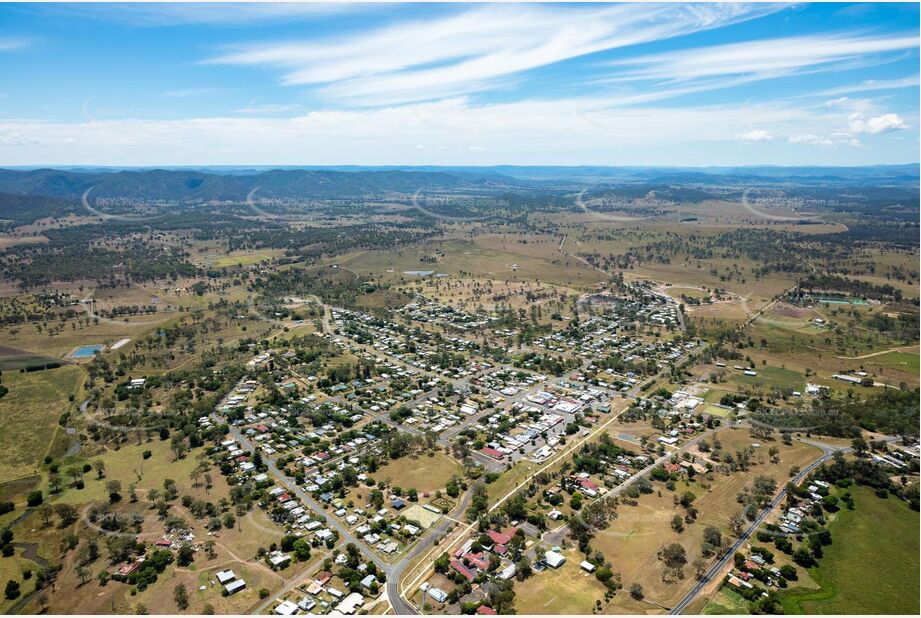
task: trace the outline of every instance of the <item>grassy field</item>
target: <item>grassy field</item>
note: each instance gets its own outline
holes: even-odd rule
[[[562,552],[568,560],[558,569],[548,568],[543,572],[515,585],[515,609],[518,614],[591,614],[596,601],[604,599],[605,587],[593,576],[580,569],[579,564],[583,558],[581,553],[576,550]]]
[[[732,590],[724,586],[714,598],[704,605],[702,613],[709,615],[723,615],[748,614],[748,604],[742,597]],[[688,614],[693,613],[689,611]]]
[[[834,543],[826,549],[818,567],[810,569],[810,575],[822,588],[817,591],[789,590],[783,594],[784,613],[841,614],[900,614],[917,615],[919,611],[919,557],[917,549],[919,544],[918,514],[908,508],[905,503],[894,498],[880,499],[868,488],[858,487],[852,490],[857,506],[854,511],[843,510],[830,527]]]
[[[242,266],[254,265],[266,260],[270,260],[283,254],[283,251],[277,250],[259,250],[261,251],[241,252],[235,252],[224,255],[202,255],[203,261],[217,268],[229,267],[241,265]]]
[[[748,376],[734,369],[727,372],[728,383],[740,386],[744,385],[762,390],[781,389],[789,389],[801,391],[805,390],[805,377],[801,373],[785,368],[770,366],[759,366],[755,368],[757,376]]]
[[[899,371],[917,375],[921,370],[921,366],[919,354],[915,353],[901,352],[892,352],[868,359],[873,363],[881,365],[887,368],[895,369]]]
[[[188,476],[198,463],[196,457],[202,450],[192,450],[184,459],[176,461],[170,449],[170,442],[156,439],[150,442],[144,442],[140,445],[133,444],[109,451],[100,456],[87,458],[77,457],[64,460],[63,470],[75,463],[90,462],[97,460],[104,461],[106,474],[103,479],[97,479],[95,471],[84,476],[85,486],[82,490],[73,489],[69,483],[58,499],[60,501],[76,504],[108,500],[108,493],[104,485],[110,480],[119,480],[126,493],[129,483],[136,483],[138,495],[143,495],[147,489],[154,488],[161,489],[165,478],[173,479],[182,487],[188,488],[192,483]],[[143,452],[148,450],[152,452],[149,459],[143,459]],[[212,477],[221,476],[216,472],[212,472]]]
[[[818,457],[819,449],[798,443],[788,447],[779,442],[771,444],[780,449],[780,461],[776,464],[769,462],[766,445],[756,452],[750,472],[727,475],[715,474],[700,478],[691,483],[678,482],[673,493],[656,483],[656,492],[641,497],[635,507],[623,503],[618,509],[618,516],[607,529],[598,532],[591,546],[600,550],[614,563],[613,570],[621,573],[626,588],[635,583],[641,584],[649,601],[668,606],[684,594],[694,581],[690,565],[699,555],[705,526],[714,526],[729,535],[729,518],[741,509],[736,498],[755,474],[773,476],[781,487],[787,478],[789,466],[806,464]],[[662,578],[663,569],[655,554],[660,548],[673,542],[681,544],[687,550],[688,562],[684,579],[678,582],[665,582]],[[696,522],[686,525],[684,532],[676,533],[671,527],[671,519],[676,514],[683,514],[684,510],[674,502],[674,498],[688,490],[697,495],[694,505],[700,510]],[[754,440],[744,430],[723,430],[718,433],[724,452],[734,452],[748,447]],[[632,602],[627,595],[620,594],[613,599],[605,613],[631,613],[637,609],[623,604]],[[702,456],[695,450],[691,451],[697,456]]]
[[[400,487],[405,490],[414,488],[419,492],[432,492],[445,486],[452,475],[461,476],[461,466],[448,456],[437,452],[434,457],[422,456],[415,459],[404,457],[392,462],[378,470],[374,475],[376,480],[389,480],[389,485]]]
[[[11,391],[0,400],[0,477],[0,481],[15,479],[32,473],[48,451],[57,431],[63,431],[58,424],[58,417],[72,405],[67,399],[72,395],[77,399],[85,378],[83,370],[76,366],[64,366],[57,369],[27,373],[4,373],[2,382]]]
[[[404,283],[415,281],[415,277],[404,275],[402,271],[417,270],[430,270],[455,276],[468,277],[489,277],[506,281],[532,281],[537,280],[576,287],[590,287],[607,279],[604,275],[589,268],[577,260],[569,259],[559,253],[554,259],[524,256],[514,253],[493,250],[465,241],[447,241],[410,248],[385,251],[367,251],[337,260],[338,264],[364,275],[385,275],[388,268],[394,270],[385,278]],[[443,256],[437,262],[425,262],[421,259],[430,257],[437,250],[443,252]],[[518,265],[513,271],[512,264]]]

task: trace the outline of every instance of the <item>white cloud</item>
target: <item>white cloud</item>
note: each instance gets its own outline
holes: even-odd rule
[[[249,114],[273,114],[294,112],[302,109],[302,106],[297,104],[257,104],[254,100],[245,107],[233,110],[238,113]]]
[[[772,141],[774,138],[772,134],[767,131],[759,129],[752,130],[745,133],[737,134],[736,137],[739,141],[750,143]]]
[[[867,119],[860,113],[854,113],[849,116],[848,121],[848,127],[851,132],[859,134],[864,134],[877,135],[903,129],[909,128],[908,124],[897,114],[891,113],[885,114]]]
[[[777,5],[717,4],[695,5],[669,4],[629,4],[586,8],[528,5],[501,5],[481,6],[438,18],[397,23],[335,39],[305,42],[279,42],[239,46],[205,62],[226,64],[267,66],[282,71],[285,85],[316,85],[326,97],[359,106],[378,105],[437,99],[492,88],[527,71],[596,52],[675,37],[730,24],[778,10]]]
[[[836,145],[836,141],[825,137],[821,137],[811,133],[807,133],[803,134],[798,134],[789,136],[788,141],[790,144],[815,145],[832,147]]]
[[[760,79],[765,79],[806,72],[843,68],[867,55],[918,48],[919,42],[917,35],[865,36],[850,34],[814,35],[757,40],[656,54],[622,60],[611,65],[628,69],[621,79],[668,80],[685,81],[695,79],[748,75]]]
[[[819,146],[833,148],[838,146],[847,145],[854,147],[858,147],[862,145],[859,139],[842,132],[834,132],[827,136],[820,136],[810,133],[792,135],[788,137],[788,143],[796,145],[806,145]]]
[[[477,105],[464,98],[368,109],[318,110],[292,116],[257,115],[155,120],[109,115],[81,122],[57,122],[23,119],[0,122],[0,165],[67,164],[164,165],[248,164],[281,165],[382,165],[487,165],[512,163],[526,165],[735,165],[743,163],[801,164],[818,162],[814,149],[793,146],[836,146],[820,157],[822,163],[887,163],[911,161],[917,153],[908,139],[901,145],[889,136],[884,148],[866,148],[851,156],[857,134],[848,130],[848,112],[821,106],[796,106],[789,102],[740,103],[681,108],[672,106],[623,106],[619,98],[587,97]],[[763,141],[758,149],[739,145],[740,137]]]
[[[178,120],[143,120],[116,118],[75,123],[20,120],[0,122],[0,134],[14,133],[28,139],[71,139],[71,147],[35,148],[6,151],[0,146],[0,164],[116,163],[122,165],[186,165],[250,163],[273,164],[500,164],[504,163],[543,164],[599,162],[604,164],[681,163],[680,147],[703,153],[700,143],[735,142],[736,135],[750,130],[752,117],[770,134],[788,134],[792,128],[811,124],[811,112],[777,104],[686,108],[659,107],[631,108],[614,107],[605,99],[569,99],[478,105],[461,98],[435,102],[362,110],[317,110],[291,118],[249,117],[198,118]]]
[[[804,95],[802,96],[834,96],[845,94],[860,92],[884,90],[907,88],[912,87],[917,88],[921,82],[921,77],[917,76],[910,76],[904,78],[889,80],[866,80],[860,83],[842,86]]]

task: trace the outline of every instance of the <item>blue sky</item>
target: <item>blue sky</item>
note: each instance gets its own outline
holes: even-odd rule
[[[582,164],[605,165],[847,165],[917,162],[919,147],[919,10],[917,4],[644,4],[428,4],[0,5],[0,165],[405,165]]]

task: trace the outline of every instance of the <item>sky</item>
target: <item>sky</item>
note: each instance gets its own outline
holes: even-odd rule
[[[652,4],[388,4],[364,4],[0,4],[0,166],[37,165],[191,166],[220,165],[613,165],[621,166],[796,165],[863,165],[919,161],[919,4],[888,4]]]

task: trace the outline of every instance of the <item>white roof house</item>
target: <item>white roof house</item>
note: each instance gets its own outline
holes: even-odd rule
[[[553,568],[557,568],[566,562],[566,558],[560,554],[553,551],[549,551],[545,553],[544,560],[549,566]]]
[[[357,608],[364,604],[364,597],[359,593],[352,593],[347,596],[337,605],[336,609],[346,615],[351,615],[356,613]]]
[[[447,593],[439,588],[433,587],[429,588],[427,592],[429,597],[430,597],[440,604],[446,601],[448,597]]]
[[[222,585],[228,582],[236,579],[236,576],[232,570],[226,570],[215,573],[218,580]]]
[[[228,594],[231,595],[245,588],[246,584],[244,580],[240,579],[237,579],[224,584],[224,587]]]
[[[273,610],[274,614],[282,616],[288,616],[296,614],[299,608],[296,604],[290,601],[286,600],[281,603]]]

